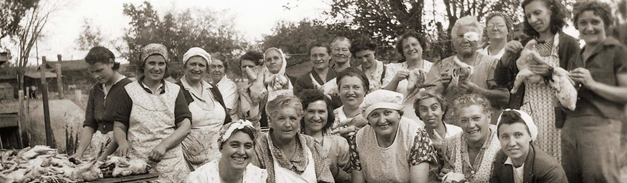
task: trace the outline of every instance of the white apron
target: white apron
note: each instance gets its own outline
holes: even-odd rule
[[[128,157],[140,159],[150,162],[148,159],[148,155],[152,150],[156,146],[164,139],[173,134],[175,130],[175,117],[174,112],[176,99],[181,88],[177,85],[169,82],[165,82],[165,93],[156,95],[147,93],[141,85],[137,82],[133,82],[124,87],[133,102],[133,104],[129,120],[128,134],[127,138],[130,148]],[[158,182],[184,182],[190,172],[183,157],[182,147],[178,145],[167,151],[160,162],[153,167],[159,174]]]
[[[310,150],[307,146],[303,146],[306,148],[304,150],[307,155],[308,159],[308,164],[303,173],[299,175],[291,170],[281,167],[277,161],[275,156],[273,154],[274,173],[276,183],[316,183],[317,181],[315,171],[314,160],[312,154]]]
[[[223,124],[226,114],[221,104],[214,99],[209,90],[205,90],[203,93],[203,98],[207,100],[210,96],[212,101],[208,101],[204,102],[195,95],[191,94],[195,101],[189,104],[189,109],[193,116],[192,123],[192,128],[190,134],[182,141],[182,146],[186,161],[187,161],[194,170],[204,164],[217,159],[220,155],[219,148],[217,143],[218,133]],[[212,102],[215,107],[210,110],[205,104],[208,102]]]

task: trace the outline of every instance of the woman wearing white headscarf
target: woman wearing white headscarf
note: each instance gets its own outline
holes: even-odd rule
[[[369,125],[365,126],[357,132],[356,137],[351,139],[349,143],[351,152],[350,160],[352,167],[352,176],[353,182],[397,182],[426,183],[429,172],[429,163],[434,160],[434,149],[427,133],[424,129],[419,127],[417,123],[411,121],[403,117],[403,105],[404,97],[401,93],[385,90],[377,90],[365,96],[361,106],[364,112],[362,113],[367,120]]]
[[[252,158],[255,154],[254,150],[256,145],[255,141],[258,133],[252,123],[248,121],[242,120],[225,124],[219,131],[219,137],[216,142],[219,146],[220,152],[222,154],[221,158],[212,161],[200,167],[190,174],[189,179],[189,183],[203,183],[226,182],[259,183],[265,183],[268,176],[267,171],[251,164],[250,163]]]
[[[523,111],[506,109],[500,116],[498,120],[497,129],[498,138],[501,145],[501,150],[496,156],[492,175],[490,183],[511,182],[526,182],[539,183],[568,182],[565,173],[560,164],[557,160],[532,144],[538,134],[538,128],[534,123],[531,116]]]
[[[230,120],[230,116],[227,114],[225,105],[222,97],[217,87],[203,80],[203,78],[211,61],[211,56],[204,50],[197,47],[193,47],[183,55],[184,76],[176,83],[182,87],[189,109],[193,116],[191,132],[182,143],[183,150],[185,159],[192,170],[193,170],[204,164],[213,160],[219,156],[218,145],[216,144],[217,134],[223,124]]]
[[[279,95],[293,95],[293,87],[290,81],[288,76],[285,74],[287,63],[285,56],[281,49],[276,48],[272,47],[267,49],[264,54],[264,61],[268,72],[265,75],[264,79],[264,83],[267,87],[268,91],[268,97],[267,101],[271,101]]]

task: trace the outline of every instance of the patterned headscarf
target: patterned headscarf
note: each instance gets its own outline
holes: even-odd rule
[[[203,49],[198,47],[192,47],[184,54],[183,59],[183,65],[185,65],[190,58],[195,56],[199,56],[205,59],[207,66],[212,63],[212,56]]]
[[[154,55],[159,55],[164,57],[166,62],[170,61],[169,57],[168,50],[164,45],[156,43],[152,43],[143,47],[141,53],[141,62],[145,62],[145,61],[149,56]]]
[[[242,120],[240,119],[239,121],[233,122],[228,123],[223,126],[222,127],[219,132],[218,144],[221,144],[227,141],[235,130],[247,128],[253,132],[253,138],[252,140],[254,141],[256,137],[256,130],[252,123],[250,121],[246,120]]]

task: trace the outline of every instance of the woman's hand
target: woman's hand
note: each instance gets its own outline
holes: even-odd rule
[[[127,157],[129,149],[129,144],[126,142],[121,142],[123,143],[118,143],[118,147],[117,151],[119,152],[121,157]]]
[[[552,67],[544,63],[536,63],[538,64],[533,64],[529,65],[529,70],[535,74],[538,75],[547,76],[551,74],[551,69]]]
[[[591,75],[589,70],[584,68],[577,68],[573,70],[572,70],[569,75],[572,80],[576,82],[580,83],[587,87],[591,85],[595,82]]]
[[[394,79],[392,80],[399,81],[400,81],[407,78],[409,75],[409,71],[405,70],[400,70],[402,71],[398,71],[394,77]]]
[[[165,154],[167,149],[166,149],[165,145],[160,144],[153,148],[149,155],[149,160],[151,160],[155,162],[159,162],[163,157]]]
[[[513,40],[514,41],[509,41],[505,46],[505,51],[514,52],[512,53],[517,53],[521,51],[524,47],[519,41]]]
[[[468,91],[475,92],[479,87],[475,84],[474,83],[469,81],[464,81],[466,82],[460,82],[458,86],[463,90]]]
[[[442,168],[442,169],[438,175],[438,180],[442,180],[444,176],[450,172],[451,171],[447,168]]]

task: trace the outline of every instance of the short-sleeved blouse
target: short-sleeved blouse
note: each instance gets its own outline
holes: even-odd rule
[[[362,171],[366,182],[409,182],[411,167],[420,164],[424,162],[429,163],[435,160],[435,152],[428,135],[427,132],[416,124],[402,117],[398,127],[396,136],[394,142],[388,147],[379,147],[374,129],[369,125],[363,128],[358,131],[355,138],[351,138],[349,143],[351,150],[351,165],[353,170]]]

